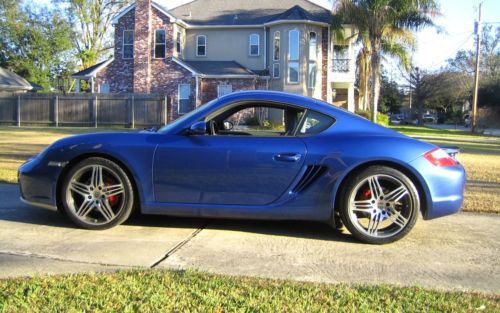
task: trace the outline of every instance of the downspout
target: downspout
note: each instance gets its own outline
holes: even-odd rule
[[[267,68],[267,35],[266,28],[265,26],[263,27],[264,31],[264,48],[263,46],[264,52],[264,70],[268,69]]]
[[[195,90],[195,108],[198,107],[198,103],[202,104],[201,103],[201,99],[199,99],[199,76],[197,75],[195,75],[195,85],[196,83]]]

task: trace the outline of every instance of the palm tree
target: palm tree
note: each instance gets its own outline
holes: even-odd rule
[[[358,57],[358,63],[364,67],[360,77],[360,82],[364,80],[364,84],[371,86],[369,96],[373,97],[371,104],[372,117],[373,121],[377,120],[378,103],[380,92],[381,63],[384,52],[389,55],[397,57],[406,68],[410,69],[410,59],[407,51],[414,46],[415,38],[412,31],[418,30],[424,27],[433,25],[432,17],[438,14],[438,5],[436,0],[339,0],[336,9],[332,25],[338,35],[341,23],[352,24],[357,28],[359,39],[363,45],[361,59]]]

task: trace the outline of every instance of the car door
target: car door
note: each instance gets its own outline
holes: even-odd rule
[[[173,141],[159,145],[155,154],[153,167],[154,175],[154,188],[156,201],[169,203],[253,205],[264,205],[276,201],[281,195],[287,191],[302,167],[306,156],[306,146],[299,137],[279,135],[273,136],[267,132],[267,136],[253,135],[237,135],[233,134],[222,135],[180,135]]]

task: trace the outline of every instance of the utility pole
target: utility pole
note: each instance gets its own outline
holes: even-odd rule
[[[482,31],[481,22],[481,18],[482,2],[479,5],[479,15],[478,20],[475,24],[476,44],[477,44],[476,49],[476,58],[475,75],[473,95],[472,111],[471,130],[473,133],[476,132],[477,126],[477,101],[478,95],[480,64],[480,53],[481,39]]]

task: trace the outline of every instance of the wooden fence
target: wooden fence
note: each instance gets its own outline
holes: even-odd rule
[[[26,93],[22,94],[0,95],[0,124],[21,126],[26,125],[78,126],[123,126],[132,128],[150,126],[158,126],[167,124],[170,118],[170,99],[164,96],[149,94],[37,94]]]

